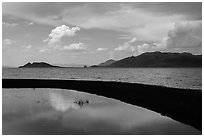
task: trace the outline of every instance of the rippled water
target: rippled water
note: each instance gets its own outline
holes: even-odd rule
[[[139,107],[126,104],[116,100],[72,90],[52,89],[2,89],[2,134],[47,134],[45,135],[53,134],[201,134],[201,132],[191,127],[175,121],[152,111]],[[80,100],[89,100],[89,103],[81,106],[74,102]]]
[[[186,88],[195,89],[202,89],[202,69],[200,68],[48,68],[23,68],[19,69],[15,68],[3,68],[3,78],[38,78],[61,79],[78,79],[101,80],[105,80],[118,81],[136,83],[140,83],[156,85],[160,85],[170,87]]]

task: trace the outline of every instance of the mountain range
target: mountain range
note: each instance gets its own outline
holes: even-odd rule
[[[148,52],[141,54],[142,55],[128,57],[120,60],[115,60],[111,59],[97,65],[89,66],[92,67],[133,67],[131,68],[138,67],[202,67],[202,55],[192,55],[194,54],[183,52],[185,53],[172,53],[166,52],[164,53],[160,52]],[[22,66],[19,66],[19,68],[61,68],[70,67],[70,66],[71,65],[66,66],[60,65],[51,65],[47,63],[43,62],[38,62],[30,63],[30,62]],[[85,65],[80,65],[77,67],[83,67]],[[75,65],[76,68],[76,64],[73,64],[71,67],[72,67]]]
[[[166,53],[158,52],[147,52],[137,56],[133,56],[122,59],[117,61],[113,60],[109,60],[103,63],[98,64],[100,65],[94,65],[90,67],[202,67],[202,55],[192,55],[194,54],[183,52],[185,53],[174,53],[164,52]]]

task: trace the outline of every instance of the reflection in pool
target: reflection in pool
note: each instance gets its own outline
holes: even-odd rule
[[[55,134],[201,134],[201,132],[187,125],[178,122],[154,112],[143,108],[123,103],[117,100],[107,98],[95,95],[72,90],[52,89],[3,89],[2,98],[2,102],[3,106],[2,111],[2,122],[3,134],[48,134],[46,135]]]
[[[57,110],[55,111],[60,111],[65,112],[72,109],[76,109],[80,107],[76,105],[78,104],[74,104],[74,100],[73,98],[69,99],[71,98],[66,98],[57,92],[49,92],[49,98],[51,106],[55,109]]]

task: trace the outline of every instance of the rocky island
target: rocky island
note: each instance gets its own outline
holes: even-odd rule
[[[17,67],[20,68],[61,68],[63,67],[51,65],[47,63],[43,62],[36,62],[30,63],[30,62],[22,66]]]

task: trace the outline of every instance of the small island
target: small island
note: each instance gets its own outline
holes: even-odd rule
[[[61,68],[63,67],[51,65],[47,63],[43,62],[36,62],[30,63],[30,62],[22,66],[17,67],[20,68]]]

